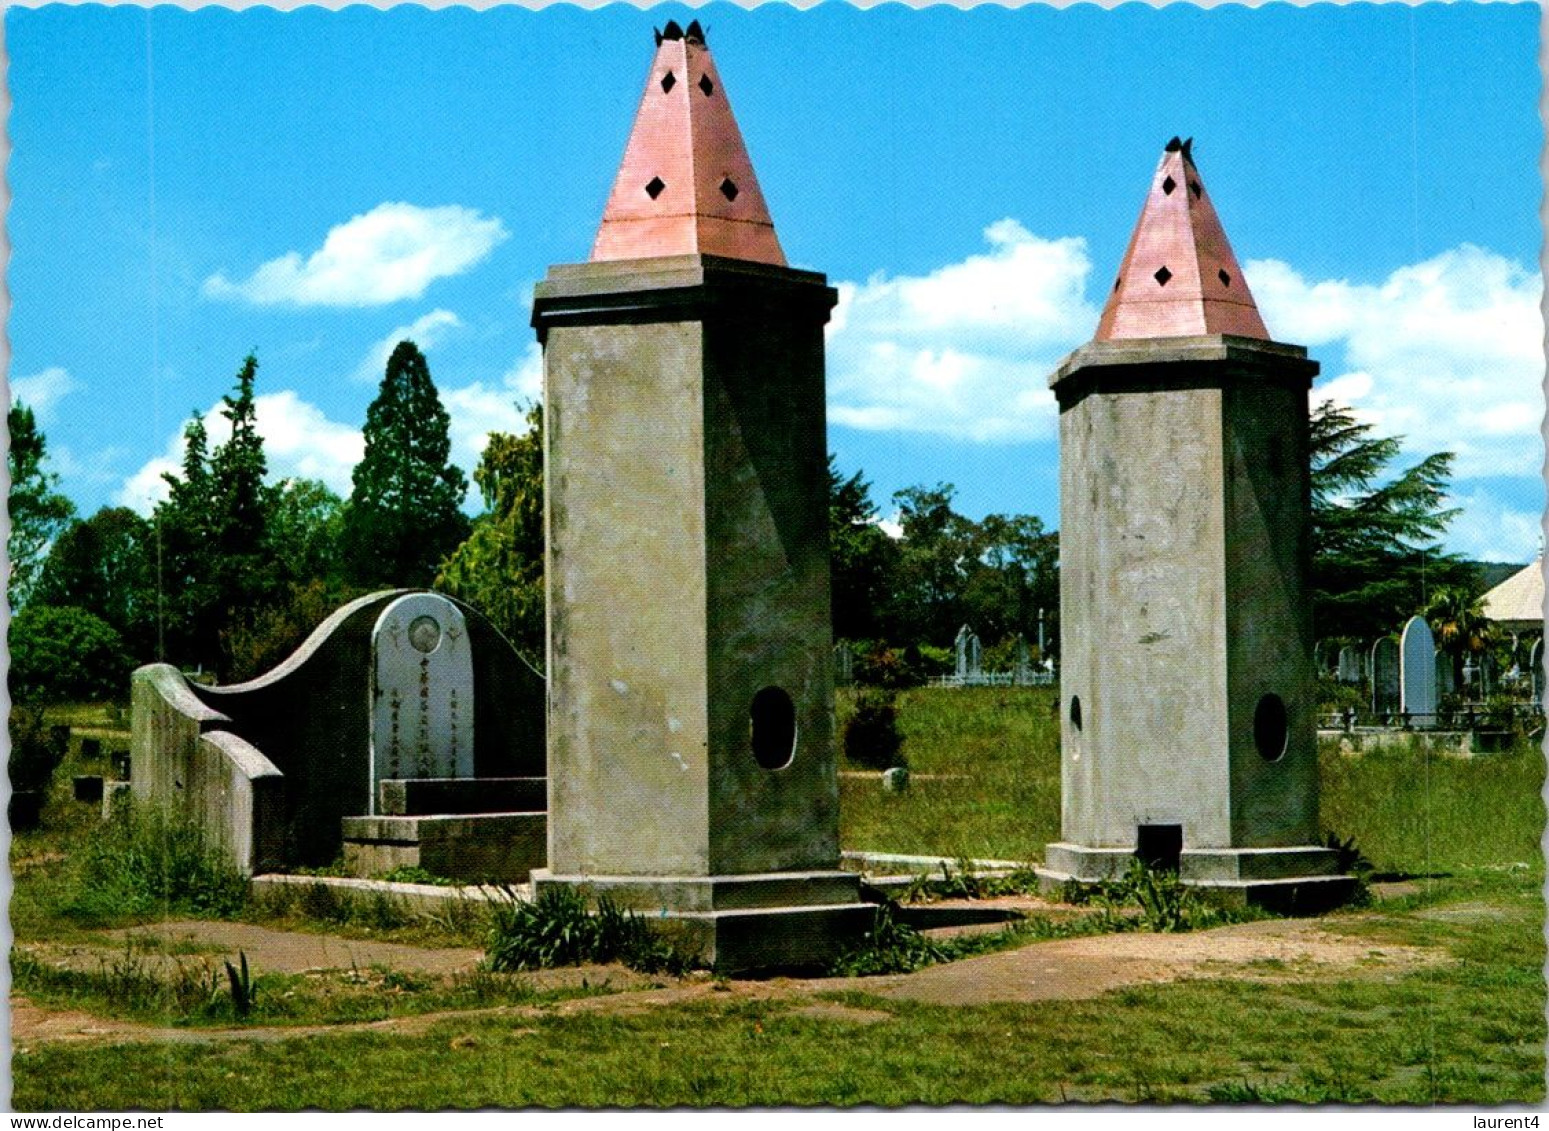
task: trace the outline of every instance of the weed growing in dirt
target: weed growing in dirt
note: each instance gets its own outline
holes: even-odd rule
[[[682,975],[693,963],[633,912],[620,909],[607,895],[598,896],[596,914],[590,913],[585,895],[573,888],[545,887],[534,901],[526,902],[513,897],[491,904],[493,922],[488,941],[486,960],[492,970],[519,970],[618,961],[640,972]]]
[[[107,923],[153,915],[183,914],[229,916],[241,910],[249,898],[249,881],[208,842],[200,829],[190,821],[170,817],[158,811],[125,804],[116,808],[112,818],[98,835],[86,839],[79,849],[78,870],[63,897],[61,911],[86,923]]]

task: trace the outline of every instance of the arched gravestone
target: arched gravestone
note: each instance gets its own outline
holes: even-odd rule
[[[1437,707],[1435,641],[1428,623],[1421,617],[1412,617],[1403,628],[1400,646],[1400,710],[1410,716],[1414,725],[1424,727],[1434,726]]]
[[[1374,714],[1381,715],[1392,714],[1400,709],[1399,643],[1392,637],[1384,637],[1374,644],[1371,651],[1372,665],[1372,710]]]
[[[380,805],[378,783],[384,780],[472,777],[474,773],[473,746],[473,666],[464,616],[448,599],[432,593],[414,593],[398,599],[385,608],[372,631],[373,669],[371,716],[371,813]]]
[[[1544,690],[1543,653],[1543,640],[1540,636],[1533,644],[1529,653],[1529,672],[1531,680],[1533,702],[1541,704]]]
[[[1362,668],[1361,657],[1357,648],[1348,645],[1340,649],[1338,656],[1338,679],[1340,683],[1355,684],[1362,680]]]
[[[1456,674],[1454,668],[1453,658],[1442,650],[1437,650],[1434,655],[1434,661],[1436,665],[1436,684],[1438,701],[1444,696],[1453,694],[1456,690]]]

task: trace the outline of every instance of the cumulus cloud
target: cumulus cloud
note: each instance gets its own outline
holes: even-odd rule
[[[33,374],[11,378],[10,391],[13,400],[21,402],[32,409],[37,417],[45,420],[51,417],[55,407],[62,398],[79,388],[79,383],[64,367],[52,366]]]
[[[459,388],[442,390],[441,399],[449,414],[453,462],[470,470],[477,464],[491,432],[524,433],[528,429],[525,420],[526,406],[542,398],[542,348],[535,342],[528,345],[525,351],[493,385],[478,381]]]
[[[509,234],[500,220],[458,205],[426,208],[402,202],[386,203],[329,230],[321,248],[306,256],[294,250],[262,264],[248,278],[234,282],[222,270],[206,279],[201,290],[206,297],[269,305],[363,307],[422,297],[430,282],[462,273],[481,262]]]
[[[840,302],[829,328],[829,418],[836,423],[862,429],[926,432],[979,441],[1023,440],[1052,437],[1056,412],[1046,377],[1060,358],[1090,336],[1100,313],[1084,296],[1085,282],[1091,268],[1084,239],[1047,239],[1034,235],[1015,219],[1003,219],[984,229],[987,250],[920,276],[875,276],[863,283],[839,282]]]
[[[363,454],[364,440],[359,429],[331,420],[315,405],[302,399],[294,390],[282,390],[255,397],[256,428],[263,441],[271,481],[292,477],[317,479],[346,497],[351,489],[351,472]],[[167,443],[164,453],[146,462],[125,480],[113,501],[146,514],[169,493],[162,473],[180,473],[184,446],[181,426]],[[211,449],[230,438],[230,426],[217,404],[203,414]]]
[[[1503,562],[1527,562],[1534,557],[1542,543],[1541,516],[1540,512],[1517,509],[1487,490],[1477,489],[1448,499],[1446,505],[1459,508],[1461,512],[1452,522],[1446,539],[1448,548],[1472,559]]]
[[[383,379],[387,363],[397,345],[404,340],[411,340],[425,353],[444,340],[447,331],[461,328],[464,324],[453,311],[437,309],[408,324],[397,327],[372,345],[351,376],[352,381],[363,384],[377,384]]]
[[[1384,434],[1404,434],[1408,451],[1418,455],[1444,450],[1456,453],[1455,474],[1460,479],[1494,476],[1538,476],[1542,458],[1543,327],[1539,309],[1541,276],[1490,250],[1464,245],[1395,271],[1379,284],[1357,284],[1342,280],[1309,280],[1281,261],[1251,261],[1244,269],[1273,336],[1309,346],[1316,357],[1322,347],[1325,371],[1333,377],[1314,391],[1335,397]],[[1343,349],[1344,368],[1328,366],[1329,346]]]

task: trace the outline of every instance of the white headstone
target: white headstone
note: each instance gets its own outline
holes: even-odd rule
[[[438,594],[418,593],[396,599],[382,612],[373,631],[373,660],[371,755],[371,813],[378,811],[378,781],[389,779],[471,778],[474,772],[473,741],[473,669],[465,619],[454,604]]]
[[[1396,713],[1399,709],[1399,645],[1391,636],[1378,639],[1371,651],[1372,683],[1372,712],[1378,716]]]
[[[1410,716],[1412,724],[1418,727],[1434,726],[1437,706],[1435,641],[1429,626],[1423,618],[1413,616],[1403,627],[1400,646],[1400,710]]]
[[[1362,666],[1359,651],[1353,646],[1347,646],[1340,649],[1338,656],[1338,680],[1342,683],[1360,683],[1362,676]]]
[[[961,627],[955,639],[955,674],[959,681],[965,679],[969,673],[969,641],[974,636],[966,624]]]

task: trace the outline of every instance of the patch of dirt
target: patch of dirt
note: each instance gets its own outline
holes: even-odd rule
[[[1448,961],[1444,951],[1390,944],[1375,947],[1364,941],[1333,936],[1309,921],[1271,920],[1185,934],[1118,934],[1052,941],[921,970],[915,974],[852,980],[846,988],[864,989],[884,997],[942,1004],[968,1004],[1092,998],[1121,987],[1169,982],[1193,976],[1272,980],[1336,973],[1361,976],[1413,969]]]
[[[473,969],[483,957],[481,951],[469,948],[427,948],[395,943],[298,932],[282,931],[246,923],[190,920],[175,921],[104,932],[105,946],[47,947],[51,959],[74,968],[96,968],[99,961],[123,955],[127,939],[143,938],[151,940],[155,952],[136,955],[146,960],[173,963],[194,953],[235,955],[244,952],[254,972],[299,973],[320,970],[385,967],[399,971],[446,975]]]

